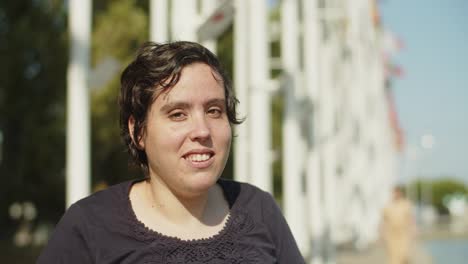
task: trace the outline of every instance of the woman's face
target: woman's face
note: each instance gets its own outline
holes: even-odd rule
[[[227,117],[225,97],[223,83],[215,78],[216,74],[207,64],[196,63],[184,67],[178,83],[171,89],[160,94],[151,106],[148,113],[146,129],[140,144],[144,148],[148,158],[148,164],[150,176],[163,184],[176,194],[184,196],[194,196],[205,192],[216,183],[224,168],[229,154],[231,139],[231,128]]]

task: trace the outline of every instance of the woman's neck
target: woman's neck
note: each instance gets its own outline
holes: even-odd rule
[[[170,221],[176,224],[188,224],[191,222],[198,222],[203,223],[210,208],[214,206],[213,201],[216,201],[216,196],[219,196],[219,186],[216,185],[211,187],[207,192],[196,195],[186,196],[177,193],[172,190],[163,182],[155,178],[145,181],[144,191],[151,209],[156,211]]]
[[[225,225],[229,215],[229,207],[228,203],[225,199],[223,191],[220,186],[215,184],[203,195],[189,197],[175,195],[171,190],[153,179],[142,182],[136,183],[132,188],[130,192],[130,199],[133,210],[138,220],[150,229],[158,232],[164,235],[175,237],[185,240],[205,238],[211,237],[219,233]]]

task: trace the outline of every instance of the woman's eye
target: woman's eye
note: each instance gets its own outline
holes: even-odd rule
[[[208,111],[208,115],[209,115],[216,118],[220,117],[222,114],[222,113],[221,109],[217,108],[210,108]]]
[[[185,114],[182,112],[172,112],[174,113],[170,113],[169,118],[172,120],[176,121],[180,121],[185,119]]]

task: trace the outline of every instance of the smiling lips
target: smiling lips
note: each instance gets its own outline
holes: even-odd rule
[[[198,168],[205,168],[210,166],[214,160],[212,157],[214,156],[214,152],[210,151],[204,151],[202,152],[190,152],[186,154],[183,156],[185,160],[189,162],[193,167]]]
[[[190,155],[186,156],[186,159],[192,162],[202,162],[207,160],[212,156],[209,154],[206,153],[202,154],[188,154]]]

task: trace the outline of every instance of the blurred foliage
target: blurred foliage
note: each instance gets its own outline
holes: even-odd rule
[[[0,250],[2,251],[2,255],[0,255],[0,259],[1,263],[17,263],[21,264],[30,263],[35,263],[42,249],[42,247],[33,246],[29,246],[24,248],[17,247],[13,245],[10,241],[0,241]]]
[[[116,73],[110,81],[103,86],[92,90],[91,95],[92,159],[92,181],[94,185],[104,182],[108,184],[114,184],[141,175],[137,168],[129,167],[129,159],[122,142],[120,138],[119,121],[118,94],[120,87],[120,73],[126,65],[130,62],[139,46],[148,39],[148,13],[143,1],[129,0],[117,0],[115,1],[95,1],[98,5],[94,11],[94,22],[92,40],[92,55],[93,67],[96,67],[106,59],[111,58],[119,63],[120,70]]]
[[[274,93],[271,99],[271,123],[272,139],[273,159],[272,163],[273,183],[273,191],[274,195],[278,200],[282,200],[283,171],[282,162],[282,149],[283,139],[282,141],[283,133],[282,128],[284,108],[284,96],[283,91],[281,89]],[[281,48],[279,39],[274,39],[270,44],[270,56],[273,58],[280,58]],[[276,5],[271,11],[269,15],[269,20],[273,23],[269,23],[269,25],[279,24],[280,16],[280,5]],[[273,79],[280,81],[281,75],[281,70],[277,69],[272,69],[270,73]]]
[[[0,67],[0,130],[3,134],[2,157],[0,164],[0,173],[4,182],[0,185],[0,225],[3,230],[12,230],[15,226],[8,216],[8,207],[13,201],[34,200],[42,220],[55,220],[63,213],[64,205],[65,127],[65,106],[67,50],[67,28],[64,1],[53,0],[45,1],[35,1],[19,0],[17,1],[0,1],[0,56],[2,60]]]
[[[216,43],[217,55],[222,65],[227,72],[231,79],[233,87],[235,87],[234,81],[232,80],[233,74],[233,66],[234,56],[233,52],[234,46],[233,38],[234,30],[232,24],[224,33],[220,35]],[[228,160],[224,172],[223,170],[222,178],[233,179],[233,146],[231,146],[230,156]],[[234,137],[233,141],[236,139]]]
[[[228,27],[228,28],[224,33],[219,36],[217,43],[217,53],[218,57],[222,64],[222,65],[227,72],[228,74],[231,78],[232,79],[234,75],[233,66],[234,60],[233,56],[234,56],[233,52],[234,46],[233,34],[234,34],[233,30],[234,30],[232,25]]]
[[[428,196],[426,195],[429,194],[431,205],[433,205],[440,214],[448,214],[448,209],[444,206],[443,201],[444,197],[448,195],[457,193],[468,194],[468,189],[466,185],[462,182],[458,180],[447,177],[445,177],[435,180],[420,180],[410,183],[410,190],[414,190],[415,198],[419,201],[426,202],[422,201]]]

